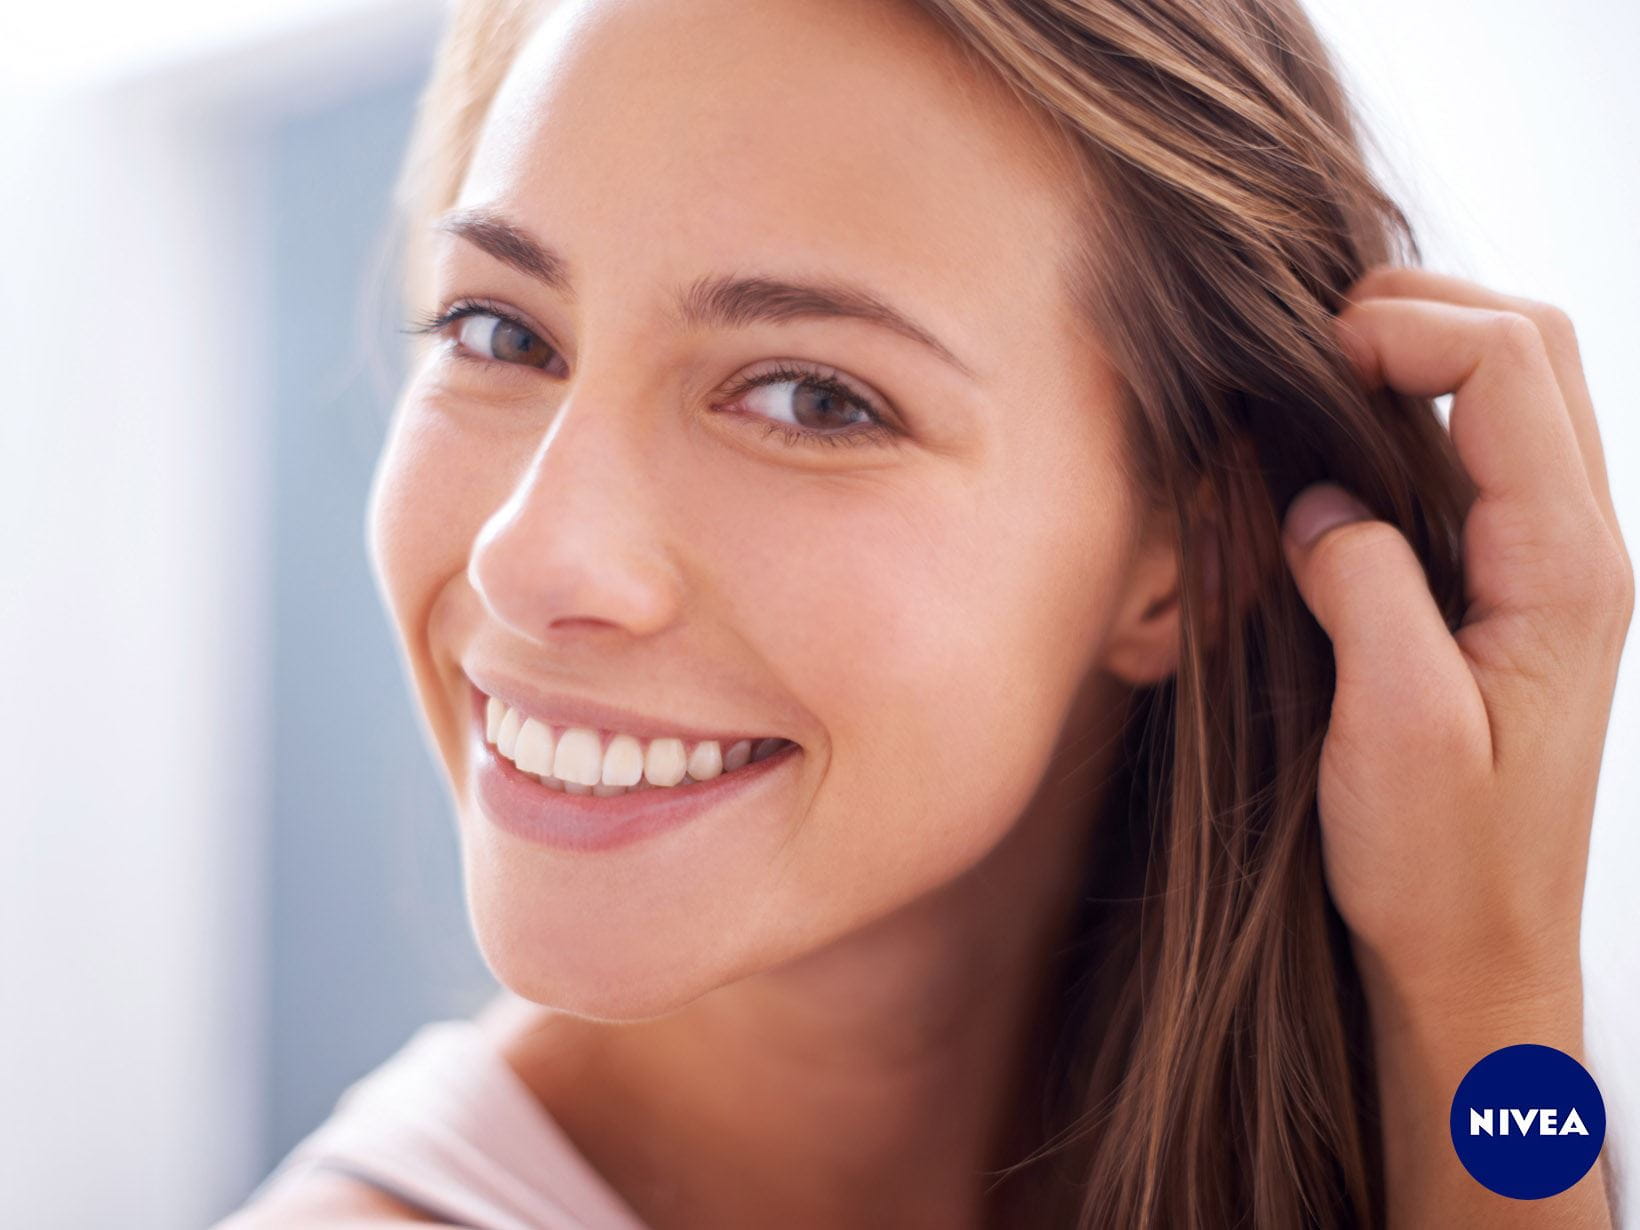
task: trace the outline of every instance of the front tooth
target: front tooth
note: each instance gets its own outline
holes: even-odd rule
[[[622,785],[617,785],[604,783],[591,787],[592,795],[602,797],[611,797],[628,793],[629,787]]]
[[[554,750],[551,728],[532,718],[525,720],[517,735],[512,759],[517,767],[525,772],[549,776],[554,772]]]
[[[572,727],[561,736],[557,743],[552,773],[567,784],[571,783],[588,787],[600,781],[600,740],[596,731],[588,728]]]
[[[643,747],[635,737],[625,734],[614,735],[602,758],[601,780],[604,785],[624,787],[635,785],[643,775],[645,760]]]
[[[488,697],[486,703],[486,738],[492,744],[496,743],[498,730],[507,708],[504,703],[493,697]]]
[[[699,742],[689,755],[687,766],[688,775],[696,781],[710,780],[723,772],[724,764],[720,745],[716,740]]]
[[[514,757],[517,738],[523,722],[523,717],[517,710],[509,707],[498,725],[496,745],[501,754],[510,760]]]
[[[653,785],[667,787],[675,785],[681,781],[686,771],[686,760],[683,741],[677,738],[668,737],[652,740],[645,755],[644,776]]]
[[[593,788],[591,786],[570,781],[564,781],[563,786],[564,792],[574,795],[586,795],[591,793]]]
[[[751,740],[743,739],[735,742],[723,753],[723,768],[725,772],[732,771],[740,768],[749,762],[751,755]]]

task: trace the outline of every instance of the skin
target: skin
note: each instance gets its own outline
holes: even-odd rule
[[[1060,149],[1012,100],[961,64],[935,29],[896,6],[812,1],[765,5],[626,3],[558,5],[520,55],[489,116],[457,206],[504,216],[559,252],[573,270],[573,297],[543,286],[457,235],[440,235],[430,310],[481,295],[525,320],[564,360],[544,370],[463,351],[453,328],[432,344],[404,390],[373,490],[369,531],[373,562],[456,805],[471,916],[482,952],[501,983],[540,1009],[507,1027],[506,1053],[577,1143],[641,1213],[667,1225],[977,1225],[1015,1051],[1048,944],[1068,908],[1126,688],[1170,673],[1177,643],[1174,547],[1141,517],[1123,466],[1113,378],[1069,304],[1058,259],[1076,224]],[[667,835],[610,853],[572,856],[523,844],[485,820],[469,792],[473,747],[464,664],[478,662],[538,685],[714,730],[758,730],[796,740],[803,752],[775,788]],[[804,320],[688,331],[667,310],[677,288],[726,272],[859,281],[919,321],[976,373],[966,376],[915,342],[861,320]],[[714,409],[733,379],[790,359],[828,366],[895,414],[905,433],[893,443],[786,445],[763,428],[814,400],[793,383],[759,389],[738,413]],[[835,435],[838,412],[802,420]],[[785,51],[803,46],[800,90]]]
[[[455,802],[471,915],[482,953],[510,994],[484,1016],[515,1069],[608,1181],[653,1225],[965,1227],[985,1224],[982,1170],[1006,1162],[994,1145],[1039,969],[1070,904],[1126,689],[1167,676],[1176,662],[1175,547],[1143,509],[1122,464],[1114,380],[1067,298],[1059,271],[1079,207],[1055,140],[908,8],[850,0],[680,4],[559,3],[515,63],[485,126],[458,204],[507,218],[568,261],[574,294],[548,288],[455,234],[440,235],[429,312],[477,295],[519,317],[563,362],[546,370],[464,350],[454,326],[430,342],[403,393],[377,474],[367,527],[374,569]],[[1323,756],[1321,803],[1329,883],[1361,951],[1383,1060],[1386,1113],[1405,1139],[1432,1141],[1458,1076],[1484,1052],[1526,1035],[1577,1052],[1582,1028],[1575,929],[1600,747],[1632,591],[1574,345],[1560,317],[1463,283],[1386,270],[1341,317],[1363,356],[1362,377],[1425,393],[1458,390],[1452,429],[1487,498],[1465,536],[1477,584],[1475,631],[1445,634],[1392,526],[1366,520],[1287,547],[1296,581],[1339,652],[1340,689]],[[520,843],[486,821],[474,802],[467,663],[697,727],[777,733],[803,748],[772,788],[655,840],[607,853],[569,856]],[[966,376],[914,342],[858,319],[684,329],[667,309],[676,290],[706,275],[749,273],[864,282],[935,334],[974,371]],[[821,365],[891,412],[901,436],[847,447],[782,444],[757,416],[791,415],[801,388],[776,384],[723,407],[730,382],[782,360]],[[1523,1215],[1473,1184],[1441,1143],[1390,1151],[1395,1224]],[[1592,1178],[1558,1201],[1568,1226],[1609,1225]],[[1408,624],[1426,670],[1400,670]]]

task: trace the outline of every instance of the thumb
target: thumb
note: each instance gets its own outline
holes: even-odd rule
[[[1393,524],[1375,519],[1361,501],[1336,483],[1320,482],[1304,489],[1290,504],[1284,517],[1283,548],[1300,594],[1332,642],[1339,675],[1374,690],[1382,688],[1386,704],[1406,704],[1405,682],[1412,678],[1441,688],[1469,678],[1461,653],[1436,604],[1422,566],[1412,546]]]
[[[1291,543],[1307,549],[1326,531],[1340,524],[1369,519],[1370,511],[1355,495],[1337,483],[1325,481],[1313,483],[1305,488],[1290,502],[1284,518],[1284,535]]]

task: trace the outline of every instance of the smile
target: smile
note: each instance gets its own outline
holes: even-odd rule
[[[475,751],[474,785],[480,807],[500,827],[531,842],[567,850],[590,851],[614,848],[676,826],[716,806],[743,795],[800,754],[799,745],[786,738],[687,739],[675,736],[643,738],[622,731],[548,723],[471,687]]]
[[[547,787],[573,794],[613,797],[632,791],[675,788],[684,784],[709,781],[769,757],[792,743],[784,738],[739,739],[726,745],[720,740],[687,741],[673,736],[645,739],[622,732],[603,731],[584,726],[553,726],[487,695],[485,699],[485,738],[503,759]]]

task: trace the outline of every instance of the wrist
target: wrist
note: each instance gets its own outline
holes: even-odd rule
[[[1426,968],[1415,979],[1393,969],[1366,969],[1362,972],[1382,1109],[1385,1118],[1411,1130],[1413,1120],[1421,1121],[1415,1135],[1439,1142],[1445,1136],[1446,1106],[1468,1069],[1492,1052],[1521,1042],[1553,1047],[1580,1061],[1584,1060],[1582,976],[1576,962],[1558,961],[1476,966],[1444,976]]]
[[[1445,973],[1430,966],[1407,968],[1358,959],[1368,1007],[1388,1208],[1386,1225],[1404,1227],[1460,1224],[1537,1225],[1543,1212],[1485,1190],[1463,1167],[1450,1133],[1450,1108],[1460,1084],[1474,1065],[1497,1050],[1523,1042],[1549,1046],[1583,1062],[1582,980],[1578,961],[1563,955],[1559,959],[1489,962]],[[1558,1224],[1611,1227],[1599,1176],[1547,1201]]]
[[[1529,952],[1496,951],[1451,967],[1390,961],[1357,948],[1356,958],[1375,1035],[1407,1033],[1425,1037],[1472,1038],[1478,1043],[1496,1037],[1491,1049],[1521,1041],[1535,1041],[1565,1049],[1567,1039],[1581,1047],[1583,992],[1580,960],[1575,946]]]

